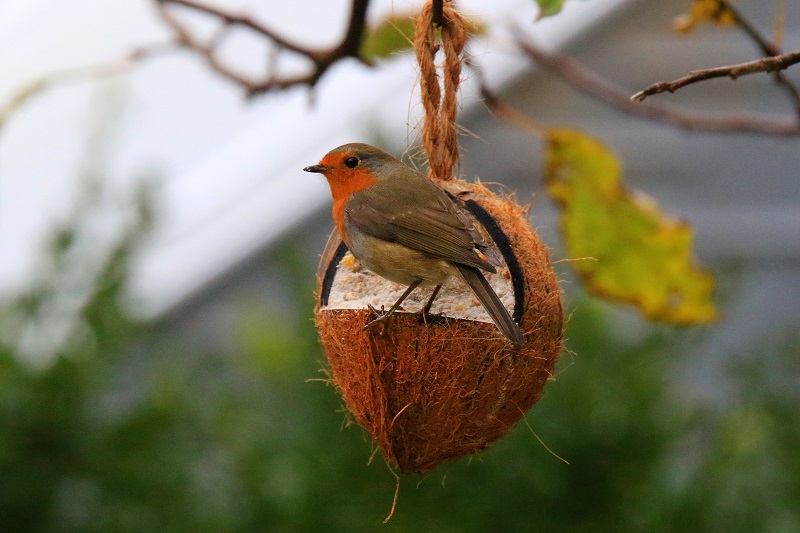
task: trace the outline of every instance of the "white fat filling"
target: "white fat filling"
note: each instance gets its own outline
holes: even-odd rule
[[[385,279],[367,270],[348,252],[338,265],[334,280],[329,294],[328,305],[321,309],[327,310],[336,309],[366,309],[370,304],[379,311],[382,307],[387,311],[397,300],[408,287]],[[483,322],[493,322],[465,282],[455,274],[443,286],[432,307],[431,314]],[[497,273],[482,272],[509,312],[513,312],[514,300],[513,286],[508,268],[504,265],[497,268]],[[427,302],[434,288],[430,286],[422,286],[415,289],[402,303],[402,311],[414,313],[420,312]]]

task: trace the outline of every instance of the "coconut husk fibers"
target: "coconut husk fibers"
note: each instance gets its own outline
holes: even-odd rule
[[[479,452],[506,433],[539,400],[546,382],[551,377],[562,346],[562,314],[561,297],[545,246],[528,223],[523,209],[512,200],[496,196],[482,185],[455,180],[438,184],[463,201],[480,206],[495,224],[493,236],[512,274],[515,296],[514,318],[519,322],[526,337],[526,345],[515,349],[498,331],[493,323],[436,315],[424,323],[420,314],[398,312],[388,319],[363,329],[373,317],[369,309],[332,309],[325,307],[342,250],[330,245],[320,267],[316,321],[332,377],[352,415],[378,444],[388,461],[405,473],[424,473],[444,461]]]

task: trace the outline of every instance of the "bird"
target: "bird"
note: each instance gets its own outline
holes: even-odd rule
[[[333,198],[333,219],[342,239],[353,256],[370,271],[384,278],[408,287],[388,312],[367,324],[383,320],[391,316],[418,285],[435,287],[422,312],[426,317],[442,286],[451,276],[457,275],[467,284],[502,334],[517,348],[525,344],[525,337],[482,273],[497,271],[487,255],[491,247],[476,228],[477,222],[461,203],[428,178],[381,149],[362,143],[348,143],[329,151],[318,164],[305,167],[303,171],[325,175]]]

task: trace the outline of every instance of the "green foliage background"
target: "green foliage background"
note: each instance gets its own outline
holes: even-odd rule
[[[311,321],[313,269],[289,238],[274,256],[300,310],[295,317],[281,309],[243,306],[236,320],[238,336],[233,349],[219,352],[182,334],[168,322],[143,324],[131,320],[119,304],[130,254],[143,228],[134,228],[110,255],[93,285],[92,295],[75,317],[79,325],[48,365],[33,364],[19,333],[41,318],[63,287],[43,282],[2,307],[3,343],[0,349],[0,513],[6,531],[370,531],[380,527],[387,531],[800,531],[800,390],[796,340],[790,339],[749,359],[750,364],[732,370],[732,386],[723,402],[698,403],[684,395],[676,375],[697,336],[678,329],[654,328],[636,343],[615,337],[607,308],[593,300],[575,302],[566,337],[572,354],[564,354],[556,377],[525,421],[482,455],[444,465],[428,475],[403,478],[396,516],[384,527],[396,483],[379,455],[368,465],[373,446],[360,428],[344,428],[347,419],[336,391],[319,380],[323,359]],[[56,236],[48,258],[57,270],[75,259],[81,225],[74,223]]]

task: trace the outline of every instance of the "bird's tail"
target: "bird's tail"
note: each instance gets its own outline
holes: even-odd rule
[[[519,327],[513,320],[508,311],[483,275],[477,268],[455,263],[462,277],[471,289],[500,331],[518,347],[525,343],[525,338]]]

